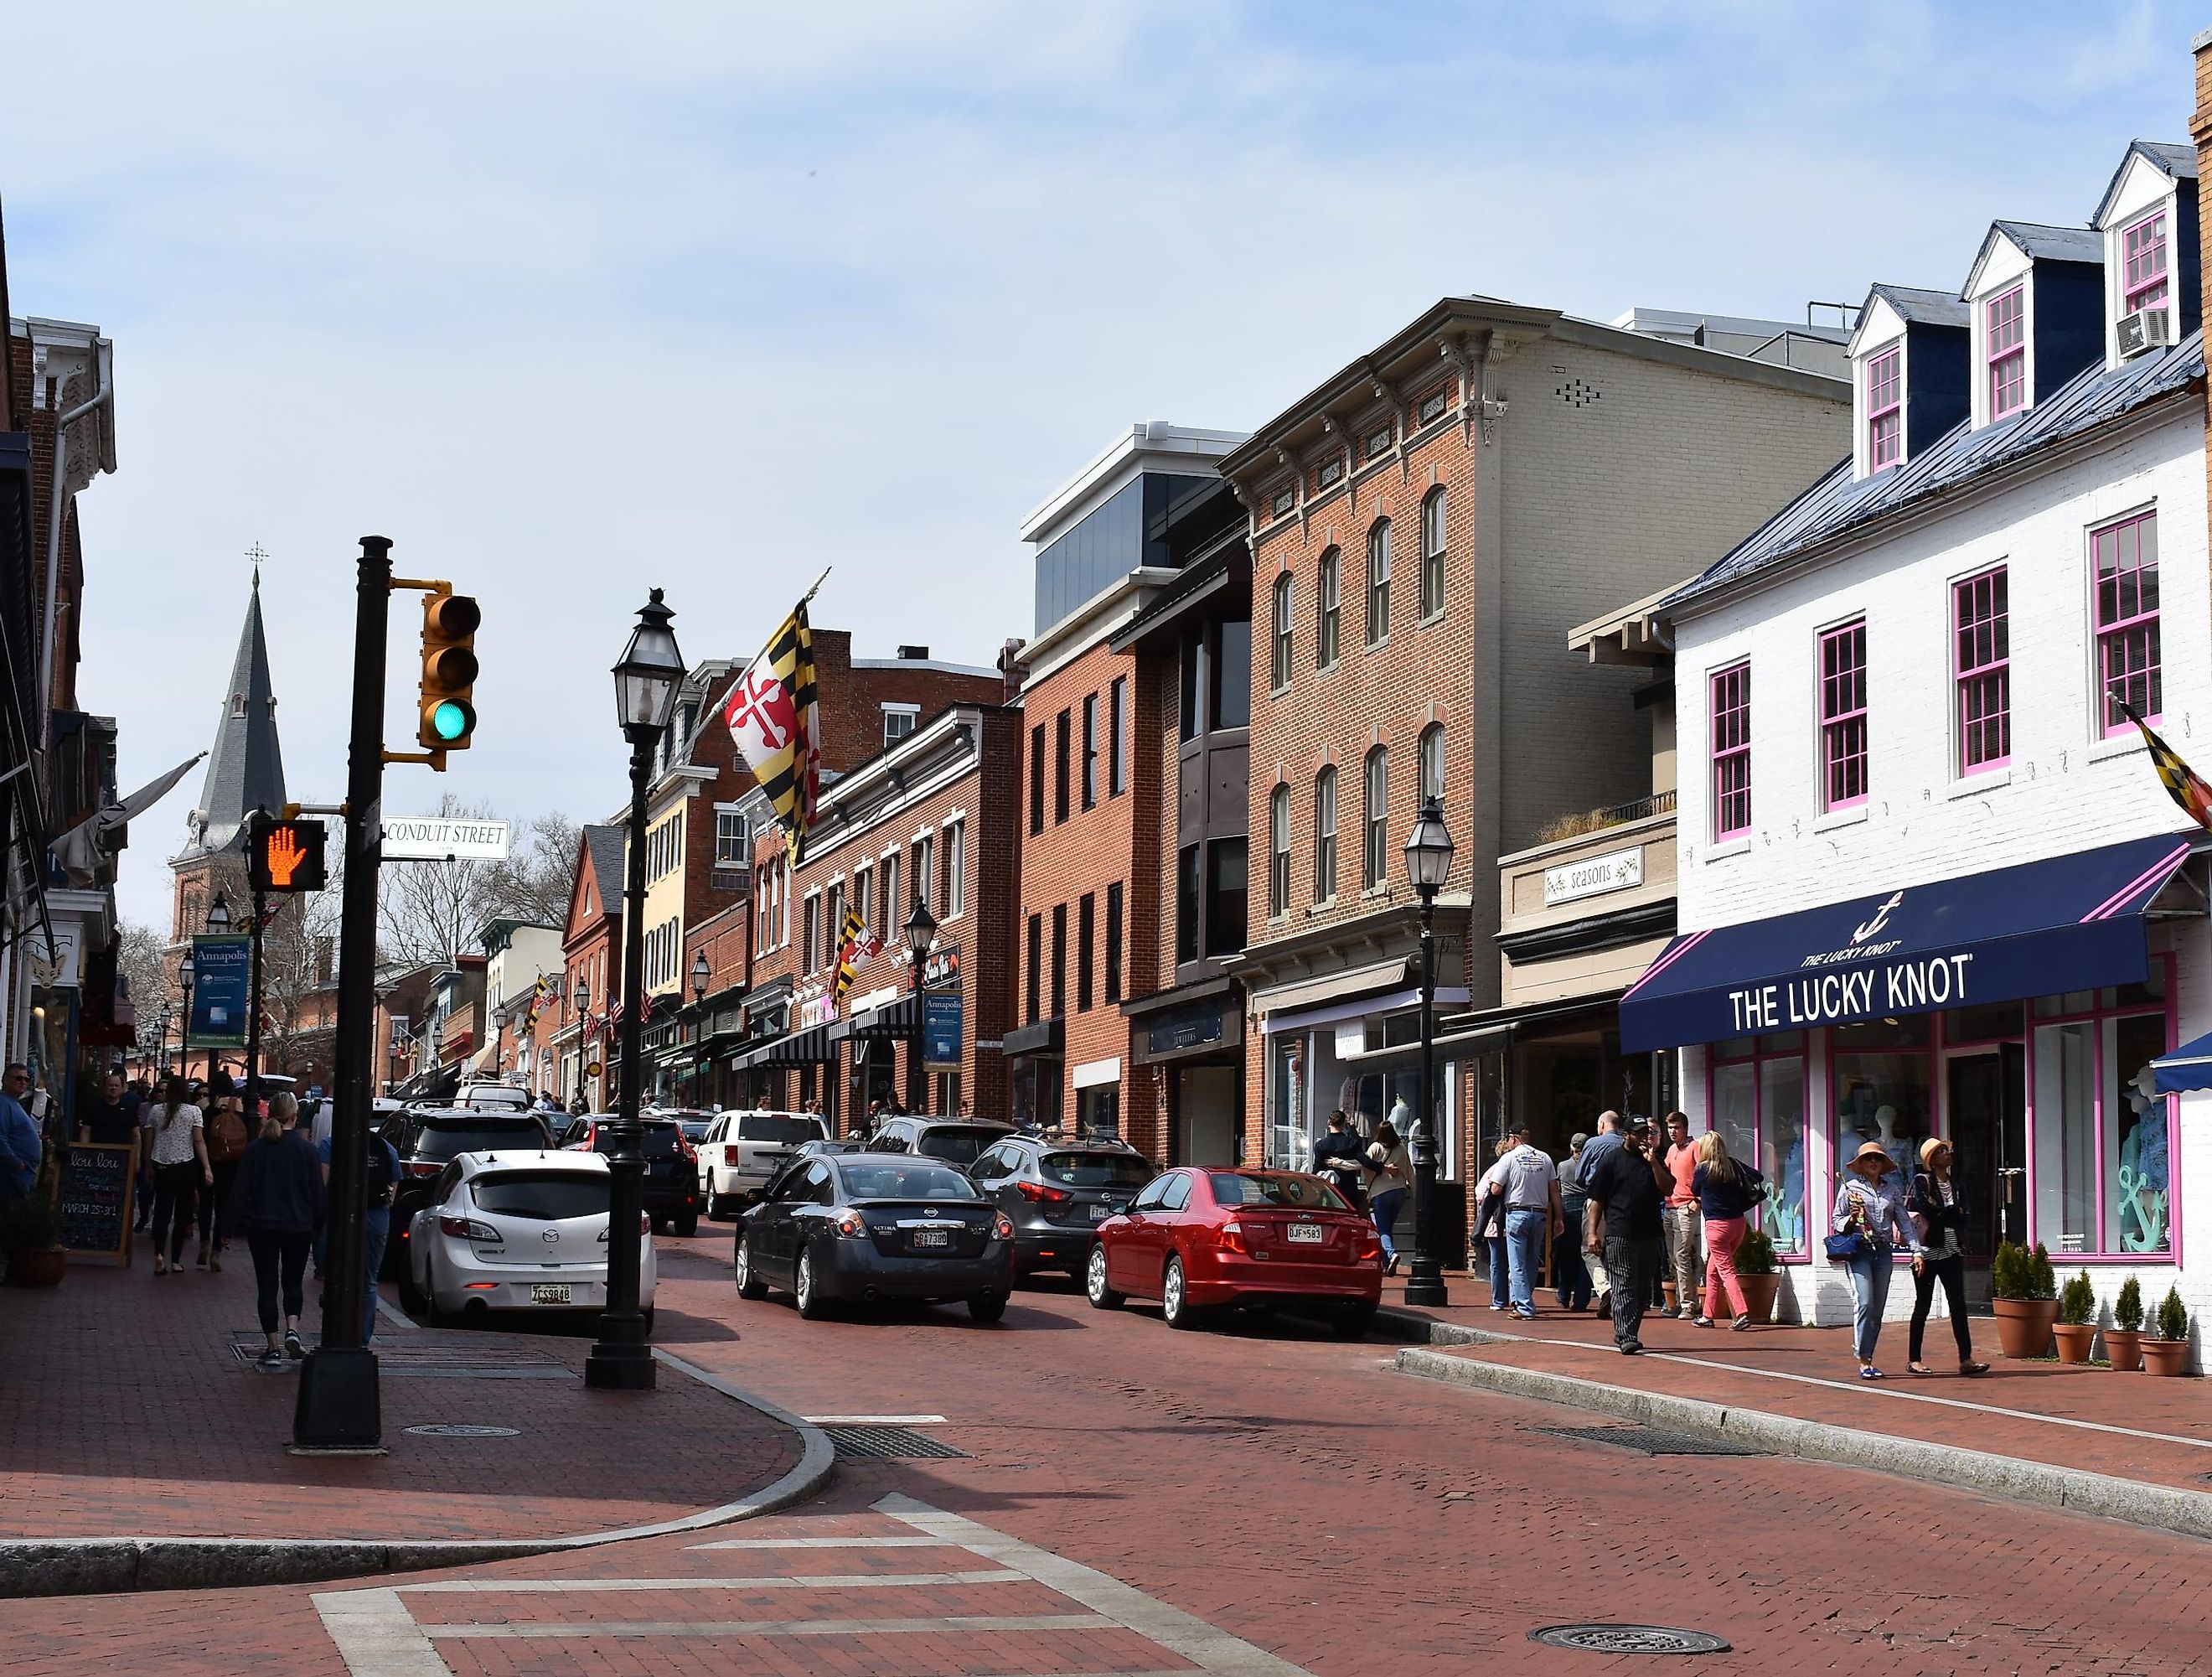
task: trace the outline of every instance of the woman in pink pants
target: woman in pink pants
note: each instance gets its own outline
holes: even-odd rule
[[[1704,1308],[1695,1317],[1695,1326],[1710,1327],[1715,1325],[1710,1312],[1717,1301],[1734,1305],[1734,1331],[1747,1332],[1753,1323],[1733,1259],[1746,1234],[1747,1212],[1765,1198],[1766,1184],[1752,1167],[1733,1159],[1718,1131],[1708,1131],[1698,1138],[1692,1185],[1702,1214],[1708,1258],[1704,1291]]]

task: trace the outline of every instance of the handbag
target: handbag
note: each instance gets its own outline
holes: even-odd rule
[[[1832,1259],[1846,1260],[1865,1254],[1872,1249],[1863,1234],[1855,1229],[1826,1236],[1824,1244],[1826,1255]]]

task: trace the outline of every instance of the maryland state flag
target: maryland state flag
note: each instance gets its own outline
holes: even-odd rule
[[[857,907],[848,907],[839,934],[838,963],[833,985],[833,1003],[840,1008],[855,978],[858,965],[864,957],[863,944],[866,928]]]
[[[802,600],[770,639],[763,651],[734,684],[725,704],[725,721],[738,748],[768,796],[797,860],[816,807],[820,757],[820,727],[815,668],[805,601]]]
[[[2173,801],[2199,825],[2212,831],[2212,790],[2125,701],[2114,697],[2113,704],[2143,735],[2154,770]]]

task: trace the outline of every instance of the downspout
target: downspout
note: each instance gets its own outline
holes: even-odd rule
[[[50,717],[52,708],[52,675],[55,649],[60,546],[63,526],[64,488],[70,426],[112,400],[111,355],[105,344],[98,344],[94,357],[100,387],[91,398],[58,418],[50,503],[50,525],[41,657],[40,703],[43,715]],[[47,743],[42,736],[38,747],[45,751]]]

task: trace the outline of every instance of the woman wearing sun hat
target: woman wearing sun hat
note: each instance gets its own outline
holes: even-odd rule
[[[1834,1236],[1856,1236],[1856,1249],[1846,1254],[1830,1252],[1847,1265],[1854,1298],[1854,1346],[1862,1380],[1878,1381],[1886,1377],[1875,1363],[1874,1358],[1892,1275],[1893,1251],[1900,1245],[1911,1252],[1916,1276],[1925,1264],[1924,1251],[1909,1221],[1894,1161],[1878,1140],[1868,1140],[1850,1159],[1838,1189],[1830,1226]]]
[[[1969,1220],[1966,1197],[1953,1177],[1954,1149],[1948,1141],[1930,1136],[1920,1144],[1921,1171],[1913,1177],[1906,1196],[1907,1210],[1927,1248],[1925,1259],[1916,1269],[1916,1300],[1910,1332],[1910,1368],[1917,1375],[1933,1372],[1921,1361],[1924,1332],[1936,1284],[1943,1285],[1961,1375],[1973,1377],[1988,1372],[1989,1365],[1974,1360],[1964,1295],[1964,1236]]]

